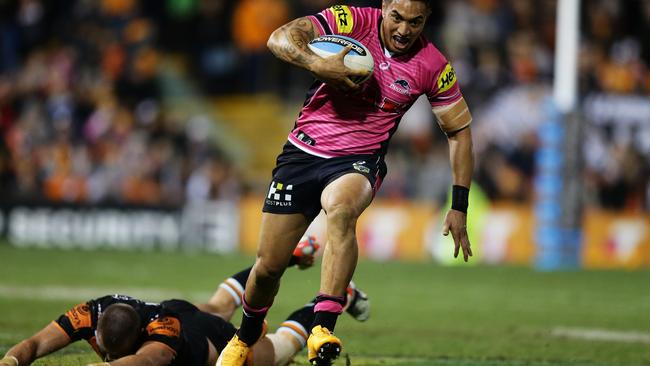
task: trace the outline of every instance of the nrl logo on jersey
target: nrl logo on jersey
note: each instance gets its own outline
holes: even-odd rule
[[[406,95],[411,95],[411,88],[407,80],[402,79],[398,79],[391,83],[389,87],[393,90],[401,94]]]

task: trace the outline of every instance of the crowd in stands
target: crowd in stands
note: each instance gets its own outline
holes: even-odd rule
[[[134,0],[0,0],[0,196],[4,199],[39,199],[55,201],[91,203],[104,202],[177,205],[186,201],[236,197],[242,185],[232,163],[212,140],[193,134],[189,117],[176,115],[165,102],[167,93],[159,71],[164,60],[180,56],[188,66],[188,76],[207,96],[237,93],[276,93],[290,104],[301,99],[311,76],[274,59],[264,44],[271,31],[294,17],[315,13],[339,1],[321,0]],[[534,195],[535,152],[539,146],[538,129],[547,117],[543,104],[550,95],[553,75],[556,0],[442,0],[433,2],[433,14],[424,31],[453,63],[475,119],[476,183],[494,200],[530,201]],[[582,2],[579,78],[581,115],[584,120],[584,198],[593,206],[636,211],[650,210],[650,54],[650,0],[595,0]],[[437,129],[425,105],[410,112],[392,143],[388,179],[380,192],[385,196],[443,202],[450,181],[445,138]],[[380,6],[380,0],[344,2],[350,5]]]
[[[164,105],[164,90],[159,71],[165,50],[160,43],[160,32],[165,19],[158,1],[111,0],[93,1],[21,1],[0,1],[0,29],[2,52],[0,60],[0,131],[2,138],[0,157],[0,190],[3,201],[42,200],[58,202],[163,205],[179,205],[187,200],[212,199],[237,193],[231,182],[237,178],[220,149],[203,136],[194,134],[192,120],[182,119]]]
[[[534,181],[536,152],[539,146],[538,128],[549,118],[546,106],[552,91],[554,59],[556,1],[526,1],[472,0],[468,1],[443,1],[441,22],[431,24],[430,36],[453,62],[464,93],[473,112],[476,158],[476,181],[490,198],[531,202],[535,195]],[[582,179],[584,199],[590,206],[634,212],[650,211],[650,81],[650,0],[625,1],[595,0],[582,2],[581,28],[579,58],[579,99],[584,173]],[[394,159],[400,161],[425,160],[425,165],[398,165],[409,177],[392,191],[398,192],[405,187],[423,198],[442,200],[446,195],[447,184],[428,185],[423,183],[443,174],[439,172],[445,162],[444,137],[428,128],[432,123],[421,121],[430,117],[421,111],[403,121],[419,126],[408,130],[392,144],[401,146]]]

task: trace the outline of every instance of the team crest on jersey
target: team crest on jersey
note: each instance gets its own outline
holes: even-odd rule
[[[266,201],[267,205],[278,206],[292,206],[292,197],[293,185],[291,184],[286,185],[282,183],[278,182],[272,181],[269,190]]]
[[[405,95],[409,95],[411,94],[410,89],[411,91],[411,88],[407,80],[403,79],[398,79],[391,83],[389,87],[393,90],[401,94]]]
[[[336,20],[337,29],[339,34],[347,33],[351,33],[354,25],[352,14],[348,6],[342,5],[336,5],[329,8],[330,12],[332,13]]]
[[[447,63],[446,67],[444,69],[440,75],[437,82],[438,88],[438,93],[442,93],[449,90],[455,85],[456,81],[456,77],[455,72],[451,64]]]

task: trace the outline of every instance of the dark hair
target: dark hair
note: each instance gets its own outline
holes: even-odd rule
[[[433,8],[433,1],[435,0],[410,0],[413,1],[417,1],[424,2],[429,10],[432,10]],[[387,1],[385,2],[390,3],[394,0],[383,0],[381,1]]]
[[[108,306],[99,319],[97,329],[98,333],[101,338],[103,348],[106,353],[113,358],[119,358],[130,354],[135,351],[136,343],[139,338],[141,329],[140,322],[140,317],[133,307],[126,304],[119,303]]]

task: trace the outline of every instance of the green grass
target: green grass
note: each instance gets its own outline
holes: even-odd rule
[[[650,365],[650,344],[637,342],[599,341],[552,336],[554,327],[568,327],[650,333],[650,271],[610,271],[540,272],[525,268],[505,267],[443,267],[430,263],[390,263],[360,262],[355,277],[357,284],[369,293],[372,303],[372,317],[367,323],[359,323],[344,315],[336,326],[352,365],[441,365],[494,366],[517,365],[539,366],[554,365]],[[203,255],[183,253],[21,249],[0,245],[0,355],[20,339],[30,335],[76,303],[86,300],[95,289],[94,297],[113,292],[131,291],[130,296],[173,294],[196,302],[206,300],[222,279],[252,263],[251,257]],[[319,267],[306,271],[288,270],[283,281],[281,291],[269,315],[270,325],[278,324],[285,316],[311,298],[318,288]],[[87,345],[80,343],[35,363],[39,365],[81,365],[98,360]],[[296,360],[306,364],[302,353]],[[336,364],[346,365],[345,358]]]

